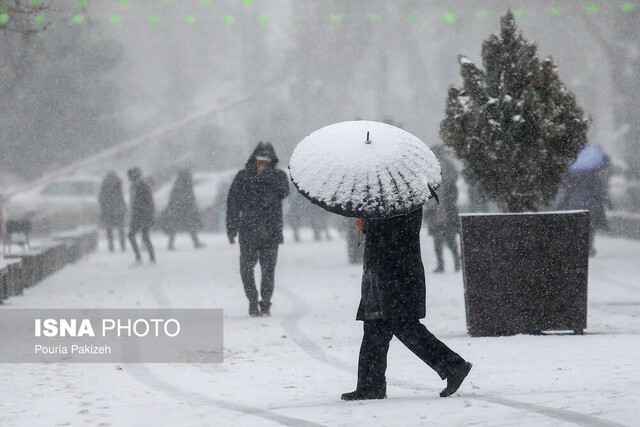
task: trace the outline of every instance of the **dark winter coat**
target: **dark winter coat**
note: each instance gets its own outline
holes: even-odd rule
[[[281,243],[283,239],[283,219],[282,202],[289,194],[288,178],[285,172],[276,168],[278,160],[272,145],[260,143],[247,162],[245,169],[238,172],[233,181],[227,197],[227,233],[229,237],[234,237],[239,234],[241,244],[246,241],[269,243]],[[271,164],[259,175],[257,174],[256,155],[266,155],[272,159]]]
[[[101,222],[108,228],[118,227],[123,227],[125,218],[126,207],[122,187],[122,182],[118,176],[114,174],[110,174],[102,181],[101,188],[99,195],[100,217]]]
[[[170,234],[174,234],[180,231],[195,231],[201,228],[202,223],[200,213],[196,201],[194,192],[192,174],[188,171],[181,171],[171,191],[170,198],[167,208],[163,212],[160,219],[160,223],[163,230]]]
[[[420,231],[422,223],[422,210],[418,209],[408,214],[387,219],[368,220],[364,254],[361,299],[356,318],[362,320],[387,319],[419,319],[426,316],[426,287],[424,269],[421,257],[420,242]]]
[[[155,210],[153,196],[149,186],[143,179],[138,179],[132,183],[131,221],[130,226],[131,230],[138,231],[146,227],[153,227]]]
[[[459,233],[459,225],[457,201],[458,195],[458,191],[456,182],[458,177],[454,164],[449,160],[442,157],[439,159],[442,171],[442,182],[437,192],[439,200],[438,204],[430,204],[425,210],[425,220],[428,225],[428,232],[436,238],[446,239]]]
[[[604,169],[577,173],[568,173],[563,182],[561,189],[561,197],[559,203],[558,208],[562,210],[573,210],[582,209],[589,210],[590,214],[590,219],[592,228],[608,229],[608,224],[605,209],[609,203],[609,199]]]

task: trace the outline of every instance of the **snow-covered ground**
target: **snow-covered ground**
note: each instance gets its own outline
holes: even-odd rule
[[[364,425],[637,425],[640,421],[640,242],[598,237],[598,253],[590,265],[588,328],[585,335],[523,336],[492,338],[470,338],[466,333],[462,279],[460,273],[431,274],[434,264],[431,241],[423,234],[423,256],[427,269],[428,295],[426,324],[439,338],[475,365],[458,394],[444,400],[437,395],[445,383],[394,338],[389,355],[387,399],[383,401],[341,402],[340,394],[355,388],[357,355],[363,326],[354,320],[359,297],[360,268],[347,264],[346,243],[338,238],[328,242],[312,242],[307,233],[305,243],[294,244],[289,235],[280,251],[271,318],[250,318],[239,275],[237,246],[230,246],[223,235],[202,236],[208,247],[201,250],[192,249],[188,236],[178,236],[177,252],[166,252],[166,236],[152,236],[158,250],[158,265],[130,268],[132,252],[109,254],[103,241],[95,253],[7,301],[5,307],[99,308],[172,307],[224,308],[225,362],[214,364],[0,364],[0,422],[4,425]]]

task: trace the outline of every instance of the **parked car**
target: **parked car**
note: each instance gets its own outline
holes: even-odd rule
[[[44,232],[68,229],[80,225],[97,223],[99,215],[98,196],[102,179],[92,176],[72,176],[58,178],[46,183],[41,184],[30,190],[13,195],[9,200],[5,201],[5,207],[9,219],[31,219],[34,232]]]

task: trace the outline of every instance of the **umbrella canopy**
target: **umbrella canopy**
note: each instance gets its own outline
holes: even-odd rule
[[[605,165],[606,161],[606,156],[598,146],[592,145],[588,145],[580,152],[576,160],[569,166],[569,172],[574,173],[580,173],[594,171]]]
[[[420,207],[435,194],[434,190],[439,186],[441,177],[440,165],[432,151],[417,137],[399,128],[384,123],[368,121],[348,121],[327,126],[312,133],[297,145],[290,159],[289,168],[292,181],[298,190],[311,201],[331,212],[350,217],[371,218],[387,218],[408,213]]]

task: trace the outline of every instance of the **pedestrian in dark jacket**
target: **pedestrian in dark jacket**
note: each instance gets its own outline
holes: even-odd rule
[[[577,159],[570,167],[563,181],[560,191],[561,196],[557,207],[562,210],[575,210],[584,209],[589,211],[590,217],[590,256],[594,256],[596,252],[594,246],[595,233],[596,229],[608,230],[608,222],[606,216],[606,207],[611,205],[608,192],[609,157],[596,145],[589,145],[583,149]]]
[[[196,201],[193,185],[193,180],[192,173],[187,169],[183,169],[178,172],[178,177],[171,191],[170,198],[167,208],[163,212],[161,216],[160,221],[162,228],[169,236],[168,249],[174,250],[175,237],[178,232],[182,231],[189,232],[195,248],[199,248],[205,246],[199,241],[197,233],[202,225],[200,213]]]
[[[440,341],[418,320],[426,315],[426,291],[425,278],[420,249],[420,230],[422,222],[422,210],[418,209],[410,213],[388,219],[368,220],[357,220],[357,227],[366,234],[361,299],[357,314],[357,320],[364,320],[364,334],[360,350],[358,365],[358,383],[355,391],[341,395],[343,400],[382,399],[386,397],[386,380],[385,375],[389,342],[394,335],[416,355],[438,373],[441,378],[447,380],[447,387],[440,393],[441,397],[449,396],[457,390],[471,368],[470,364]]]
[[[436,146],[433,150],[438,158],[441,168],[442,181],[439,193],[439,203],[428,206],[425,210],[425,219],[428,225],[428,233],[433,236],[434,244],[434,249],[437,261],[437,266],[433,273],[440,273],[444,272],[444,266],[443,247],[445,243],[453,255],[455,272],[460,270],[460,255],[458,249],[457,236],[459,229],[458,209],[457,205],[458,191],[456,182],[458,177],[455,167],[452,161],[448,159],[443,146]]]
[[[124,252],[126,248],[125,241],[124,225],[126,208],[122,186],[122,182],[115,172],[109,172],[102,182],[99,195],[100,219],[105,227],[107,234],[109,249],[112,253],[114,250],[114,229],[118,229],[121,248]]]
[[[246,295],[249,301],[249,312],[250,316],[270,315],[271,299],[274,287],[274,278],[278,247],[283,241],[283,221],[282,202],[289,194],[288,178],[285,172],[277,168],[278,159],[271,143],[259,143],[243,169],[237,173],[228,192],[226,218],[228,239],[231,244],[235,244],[235,238],[239,233],[240,255],[240,271]],[[254,276],[254,268],[259,260],[261,271],[261,280],[260,294],[263,300],[259,301]]]
[[[127,174],[131,182],[131,214],[129,238],[131,245],[136,257],[136,264],[141,264],[141,255],[136,240],[136,234],[142,233],[142,240],[147,249],[151,262],[155,263],[154,249],[149,236],[150,230],[153,224],[155,211],[152,193],[149,186],[142,177],[142,172],[139,167],[130,168]]]

